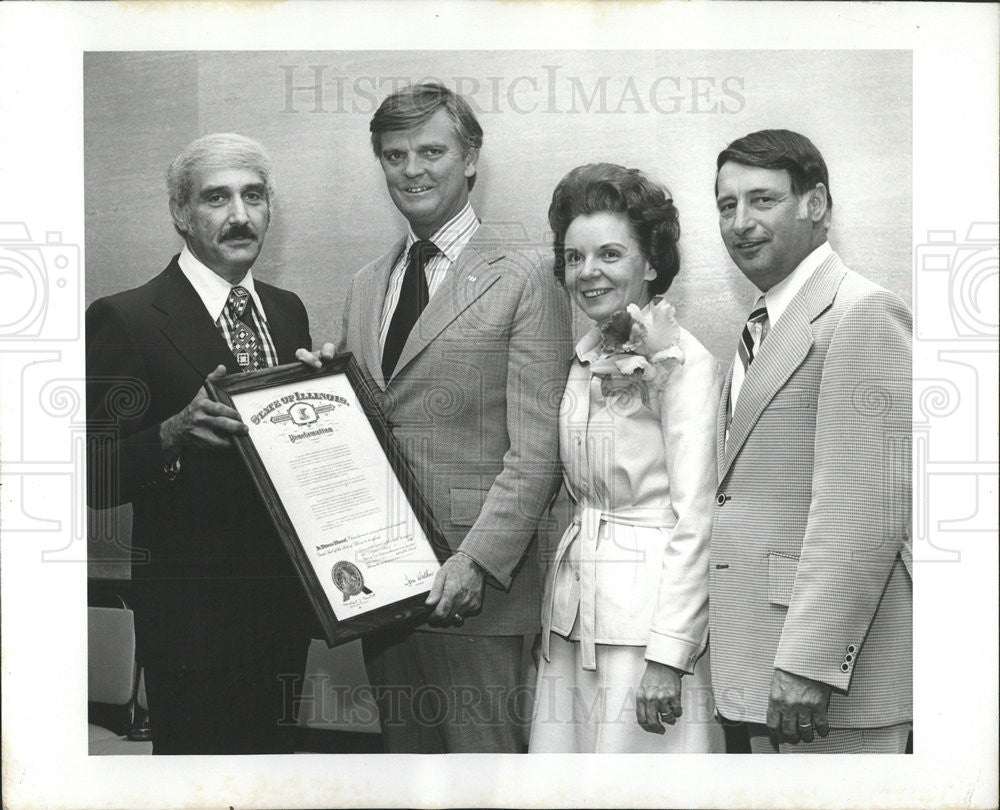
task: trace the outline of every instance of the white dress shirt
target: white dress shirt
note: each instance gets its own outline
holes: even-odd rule
[[[251,269],[248,270],[243,279],[235,284],[231,284],[200,261],[185,245],[178,259],[178,263],[184,275],[192,285],[205,306],[213,322],[217,322],[224,308],[232,287],[241,285],[249,292],[261,317],[266,321],[266,316],[260,299],[255,288]]]
[[[768,331],[773,330],[791,301],[802,288],[815,271],[832,253],[832,246],[826,241],[804,258],[790,275],[774,286],[763,295],[767,314]],[[745,372],[737,354],[733,362],[728,412],[731,419],[744,380]],[[766,345],[765,339],[758,348],[755,357],[759,357]],[[727,419],[727,438],[728,436],[728,423]]]
[[[449,271],[479,227],[479,221],[468,201],[461,211],[431,236],[430,241],[441,251],[428,261],[424,269],[428,287],[428,301],[441,286]],[[391,271],[381,314],[379,339],[380,355],[384,351],[385,343],[392,317],[399,300],[400,291],[411,248],[419,239],[409,226],[405,248]]]
[[[185,245],[178,259],[178,263],[184,275],[194,288],[216,326],[232,350],[233,344],[230,333],[230,327],[223,314],[231,289],[237,286],[241,286],[248,291],[254,303],[254,320],[257,331],[262,340],[264,357],[268,366],[277,365],[277,355],[267,324],[267,316],[255,287],[252,275],[252,269],[248,269],[243,278],[235,284],[231,284],[200,261]]]

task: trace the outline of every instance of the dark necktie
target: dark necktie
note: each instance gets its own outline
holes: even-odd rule
[[[253,301],[248,291],[243,286],[236,286],[231,289],[226,305],[231,315],[231,331],[232,349],[238,363],[243,371],[255,370],[266,367],[260,339],[253,321]]]
[[[409,335],[429,299],[428,287],[424,270],[428,261],[440,252],[435,244],[427,240],[419,240],[411,246],[397,304],[391,319],[384,346],[382,360],[383,379],[388,380],[393,372]]]

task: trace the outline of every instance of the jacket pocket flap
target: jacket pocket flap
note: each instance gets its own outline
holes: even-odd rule
[[[790,602],[797,572],[798,558],[782,554],[772,553],[768,555],[768,599],[770,603],[787,607]]]
[[[488,491],[464,488],[450,488],[450,516],[452,525],[471,527],[475,522],[487,497]]]
[[[800,384],[783,387],[776,392],[768,404],[768,408],[783,408],[816,409],[818,393]]]

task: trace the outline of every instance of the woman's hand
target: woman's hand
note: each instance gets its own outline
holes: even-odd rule
[[[665,730],[661,720],[672,726],[682,716],[681,693],[681,682],[682,672],[669,666],[652,661],[648,661],[639,685],[636,698],[636,709],[637,721],[644,730],[651,733],[664,734]]]
[[[295,353],[296,359],[308,366],[318,369],[322,368],[323,364],[331,360],[336,355],[334,343],[325,343],[317,355],[307,349],[303,348],[297,349]]]

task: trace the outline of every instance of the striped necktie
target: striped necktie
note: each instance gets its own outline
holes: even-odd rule
[[[738,353],[742,363],[745,374],[759,349],[765,336],[768,322],[768,315],[763,295],[758,300],[744,327],[738,348]]]

